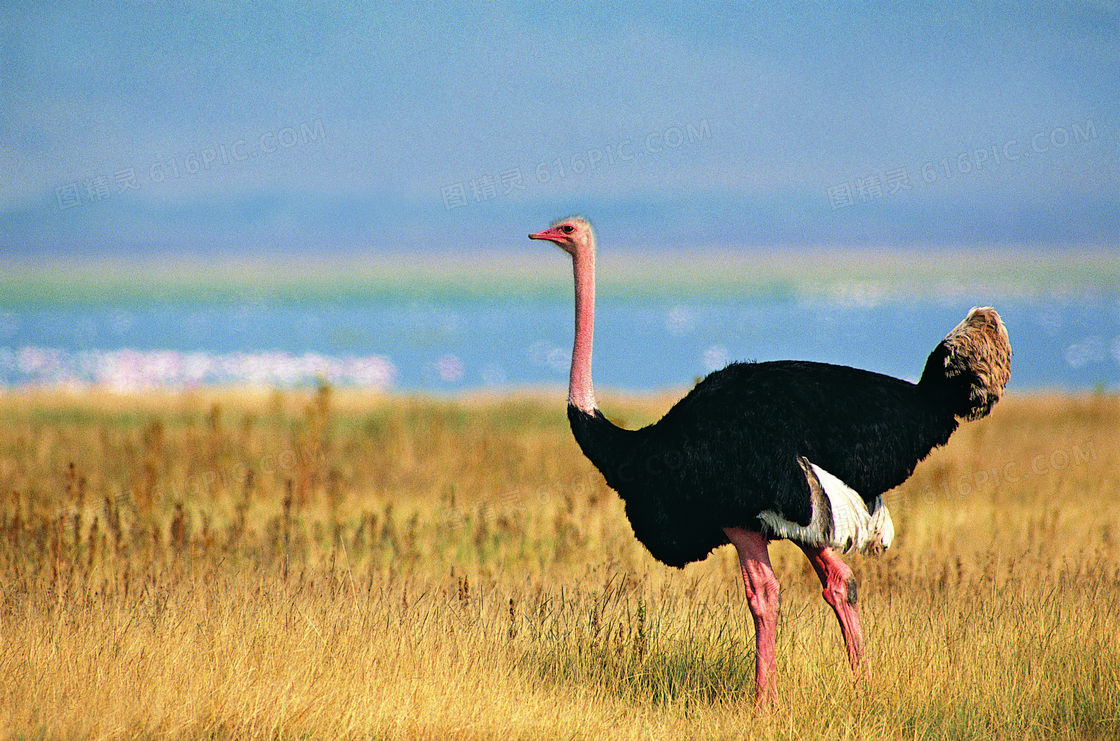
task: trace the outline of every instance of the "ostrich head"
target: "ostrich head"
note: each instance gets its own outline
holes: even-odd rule
[[[579,216],[572,216],[555,222],[546,230],[528,235],[530,239],[545,240],[554,242],[574,257],[578,254],[593,250],[594,238],[592,227],[588,220]]]

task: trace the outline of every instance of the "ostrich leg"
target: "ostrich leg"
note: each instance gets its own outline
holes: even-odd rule
[[[866,657],[858,612],[856,582],[852,571],[831,548],[800,545],[805,553],[822,583],[824,600],[833,608],[839,623],[852,668],[858,678],[866,664]]]
[[[738,553],[748,604],[753,616],[756,632],[756,684],[755,707],[761,709],[773,705],[776,697],[776,639],[779,598],[779,586],[769,559],[767,539],[759,533],[741,528],[723,528],[726,534]]]

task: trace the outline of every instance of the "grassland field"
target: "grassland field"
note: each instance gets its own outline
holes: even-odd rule
[[[0,393],[0,738],[13,739],[1120,739],[1120,399],[1111,395],[1009,395],[988,419],[966,425],[887,498],[899,536],[881,557],[848,557],[857,577],[871,672],[854,683],[835,620],[803,555],[788,543],[774,543],[771,556],[783,588],[779,632],[778,706],[767,714],[753,711],[753,627],[730,546],[680,571],[661,566],[634,540],[618,499],[579,452],[567,428],[562,392],[442,398],[375,396],[323,388],[316,391],[196,391],[131,395],[18,390]],[[602,407],[619,422],[632,427],[657,419],[675,398],[607,395]]]

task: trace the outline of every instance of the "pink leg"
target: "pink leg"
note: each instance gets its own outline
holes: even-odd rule
[[[757,532],[735,527],[723,529],[738,553],[748,604],[753,616],[756,630],[756,686],[755,707],[760,708],[772,705],[776,698],[776,639],[779,598],[779,586],[769,559],[767,539]]]
[[[867,662],[862,636],[857,605],[856,581],[851,570],[831,548],[800,545],[813,566],[824,588],[823,595],[825,600],[833,609],[838,619],[852,668],[858,677]]]

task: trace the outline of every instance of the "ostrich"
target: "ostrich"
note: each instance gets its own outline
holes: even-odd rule
[[[588,220],[569,216],[528,237],[554,242],[572,257],[575,288],[575,334],[569,382],[568,419],[579,448],[621,497],[635,536],[656,559],[674,568],[705,559],[714,548],[729,543],[735,547],[756,632],[756,707],[771,706],[776,698],[776,635],[779,589],[767,552],[770,540],[788,539],[801,547],[823,585],[823,597],[836,614],[852,669],[857,677],[866,663],[853,573],[837,554],[857,551],[876,554],[890,546],[895,530],[881,495],[904,481],[933,448],[945,444],[960,421],[984,418],[1000,397],[1009,378],[1011,350],[1004,325],[993,308],[976,308],[933,349],[917,384],[865,370],[813,361],[734,362],[704,378],[657,422],[643,429],[627,430],[614,425],[599,410],[591,381],[595,285],[595,236]]]

